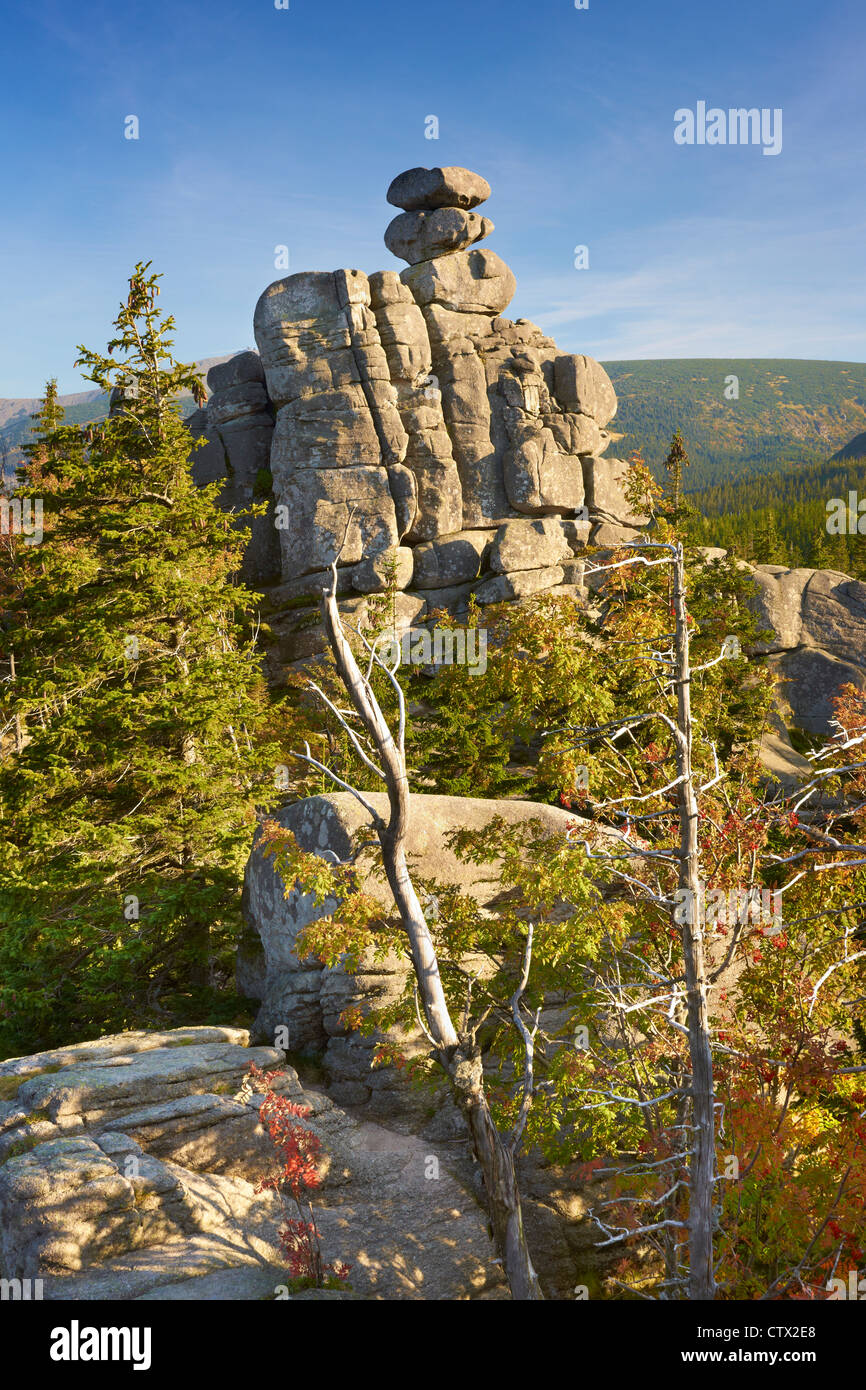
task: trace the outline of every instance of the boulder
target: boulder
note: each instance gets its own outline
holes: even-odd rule
[[[231,357],[228,361],[214,365],[207,373],[207,382],[209,390],[214,393],[220,393],[247,383],[264,383],[265,379],[264,369],[259,354],[251,350],[246,350]]]
[[[592,522],[609,522],[609,523],[634,527],[644,525],[650,519],[644,514],[634,514],[627,499],[625,490],[629,471],[628,462],[618,459],[593,456],[582,460],[585,489],[585,499]]]
[[[485,314],[501,314],[511,301],[516,289],[516,280],[510,269],[498,255],[490,250],[474,248],[412,265],[401,273],[401,279],[410,289],[417,303],[422,306],[435,304],[452,311]]]
[[[413,552],[409,547],[399,546],[383,550],[372,556],[365,558],[351,569],[351,584],[356,591],[362,593],[372,593],[381,592],[388,588],[392,576],[397,589],[403,590],[411,583],[413,572]]]
[[[800,640],[805,644],[824,648],[839,658],[862,666],[866,665],[866,583],[832,571],[815,571],[804,590],[802,598],[802,631]]]
[[[416,167],[396,176],[389,186],[386,197],[390,204],[410,211],[448,207],[470,209],[489,198],[491,191],[489,183],[479,175],[459,166],[431,168]]]
[[[477,577],[482,567],[491,542],[492,532],[481,530],[467,530],[429,542],[417,545],[413,550],[414,563],[413,586],[421,590],[437,590],[457,585]]]
[[[271,863],[254,848],[245,873],[244,912],[249,929],[261,939],[265,960],[264,993],[255,1026],[257,1037],[274,1037],[274,1029],[287,1024],[291,1049],[320,1045],[325,1037],[346,1032],[333,1022],[334,1008],[328,1008],[329,1026],[325,1022],[325,1004],[335,975],[346,981],[343,969],[324,970],[312,961],[300,962],[295,950],[296,935],[310,922],[334,910],[335,900],[317,905],[312,895],[296,884],[286,897],[285,886]],[[532,802],[420,795],[412,795],[408,851],[411,860],[422,863],[424,876],[459,886],[484,906],[495,898],[495,865],[480,872],[476,866],[462,862],[444,843],[449,830],[461,827],[479,828],[499,814],[510,824],[521,824],[537,818],[552,835],[562,834],[573,817],[559,809]],[[294,834],[302,848],[324,856],[345,859],[350,852],[352,834],[369,821],[366,812],[349,793],[333,793],[309,798],[277,813],[275,819]],[[364,889],[389,908],[394,908],[388,888],[372,871],[375,860],[367,851],[358,862]],[[378,963],[379,993],[401,989],[408,967],[407,961]],[[380,812],[386,811],[387,798],[380,792],[367,797]],[[339,987],[352,989],[350,980]]]
[[[845,684],[851,683],[861,690],[866,690],[866,672],[862,665],[843,660],[820,648],[803,646],[770,658],[768,663],[775,672],[780,683],[781,693],[790,708],[792,725],[811,733],[827,735],[830,731],[833,714],[832,702]]]
[[[562,584],[566,578],[562,566],[549,566],[504,574],[499,574],[479,584],[475,590],[475,595],[479,604],[485,605],[527,597]]]
[[[547,418],[563,419],[567,417],[547,417],[511,408],[505,412],[506,426],[511,443],[503,458],[503,479],[509,502],[519,512],[534,514],[550,514],[566,510],[573,511],[584,504],[584,489],[581,465],[578,457],[562,452],[555,433],[542,422]],[[560,430],[560,439],[564,439],[564,432]]]
[[[636,528],[603,521],[593,526],[590,535],[590,542],[591,546],[612,550],[617,549],[625,544],[641,541],[641,532]]]
[[[615,414],[617,406],[616,395],[611,382],[602,366],[592,358],[584,355],[569,354],[556,357],[554,367],[554,391],[557,399],[566,409],[573,410],[592,417],[600,427],[606,426]]]
[[[270,401],[263,381],[251,381],[238,384],[214,392],[208,401],[207,410],[208,423],[211,429],[234,422],[247,416],[268,415]]]
[[[285,482],[280,494],[282,510],[278,517],[283,560],[282,570],[285,580],[325,569],[339,555],[341,564],[354,564],[398,545],[399,537],[395,508],[386,468],[368,466],[296,470]]]
[[[775,638],[757,645],[756,650],[763,652],[794,648],[800,643],[803,624],[802,611],[804,592],[815,571],[802,568],[787,570],[783,567],[759,566],[752,570],[756,593],[753,606],[763,626],[775,632]]]
[[[495,573],[506,574],[515,571],[539,570],[558,565],[571,557],[572,552],[558,518],[545,518],[534,521],[517,520],[504,523],[497,531],[493,540],[489,557],[489,566]]]
[[[404,212],[392,220],[385,232],[385,246],[397,257],[413,264],[456,251],[461,251],[489,235],[495,229],[492,220],[474,213],[451,207],[429,211]]]

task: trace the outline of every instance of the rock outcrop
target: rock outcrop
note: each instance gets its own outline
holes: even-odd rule
[[[479,211],[491,193],[487,180],[465,168],[410,169],[393,180],[386,197],[399,210],[385,231],[386,246],[408,266],[367,275],[358,269],[301,272],[276,281],[261,294],[253,319],[258,352],[246,351],[210,369],[208,407],[190,418],[191,430],[207,444],[194,455],[194,475],[202,482],[223,480],[222,502],[229,508],[267,499],[269,514],[255,520],[243,574],[263,590],[268,678],[325,648],[317,603],[336,556],[340,611],[354,626],[365,619],[368,597],[395,583],[394,634],[429,623],[438,609],[462,618],[471,593],[482,605],[554,590],[582,591],[585,546],[612,547],[639,537],[648,517],[634,514],[626,496],[626,463],[607,456],[617,399],[605,370],[590,357],[562,352],[533,322],[503,316],[517,287],[511,270],[486,243],[494,224]],[[864,585],[841,574],[758,565],[756,604],[777,636],[764,650],[788,700],[784,721],[814,733],[828,732],[832,697],[845,681],[864,682]]]
[[[755,610],[775,636],[759,648],[778,677],[782,704],[786,707],[787,723],[814,735],[825,735],[831,731],[832,701],[844,684],[851,683],[866,691],[866,584],[841,573],[770,565],[752,567],[756,587]]]
[[[376,1299],[454,1299],[508,1297],[493,1257],[484,1215],[459,1164],[430,1139],[422,1140],[347,1116],[322,1090],[305,1088],[279,1048],[249,1048],[247,1031],[236,1028],[185,1028],[162,1033],[133,1032],[0,1064],[0,1212],[0,1279],[43,1281],[42,1296],[50,1300],[258,1300],[281,1297],[290,1278],[279,1249],[280,1206],[274,1191],[257,1191],[259,1180],[272,1171],[273,1149],[258,1120],[259,1098],[247,1094],[241,1083],[249,1063],[282,1071],[275,1088],[312,1111],[305,1123],[323,1144],[316,1209],[324,1257],[349,1263],[354,1296]]]
[[[494,224],[476,210],[491,194],[486,180],[464,168],[411,169],[391,182],[387,200],[401,210],[385,231],[386,246],[409,265],[402,271],[305,271],[270,284],[255,307],[254,326],[259,355],[245,352],[210,371],[208,409],[192,418],[192,430],[209,441],[195,458],[201,481],[225,476],[225,505],[244,503],[269,472],[270,514],[255,526],[244,577],[266,585],[272,660],[278,665],[306,658],[325,644],[315,609],[330,564],[337,556],[342,610],[356,621],[361,610],[353,597],[383,590],[393,572],[404,599],[397,612],[396,631],[422,623],[434,607],[460,613],[471,590],[482,604],[554,588],[577,578],[572,564],[588,542],[617,543],[646,519],[632,517],[622,489],[623,463],[604,457],[617,398],[604,369],[590,357],[563,353],[530,321],[503,317],[517,286],[510,268],[485,244]]]
[[[324,1260],[349,1263],[351,1293],[304,1291],[291,1297],[420,1300],[508,1299],[509,1294],[491,1243],[467,1135],[454,1126],[445,1135],[442,1106],[420,1136],[346,1113],[318,1084],[303,1083],[278,1047],[249,1047],[249,1035],[241,1028],[200,1027],[124,1034],[0,1063],[0,1273],[5,1297],[28,1296],[12,1281],[42,1281],[32,1296],[51,1301],[261,1301],[287,1297],[290,1276],[280,1250],[281,1207],[273,1190],[259,1191],[260,1180],[273,1173],[273,1148],[257,1117],[261,1099],[242,1084],[249,1063],[281,1072],[273,1088],[310,1112],[303,1122],[321,1143],[314,1207]],[[598,1185],[579,1191],[563,1171],[533,1161],[524,1170],[526,1236],[547,1297],[571,1298],[575,1284],[585,1283],[596,1297],[609,1262],[594,1247],[597,1237],[586,1212]]]
[[[195,439],[204,442],[192,454],[194,480],[200,485],[223,481],[220,502],[227,510],[242,511],[255,501],[269,501],[267,515],[250,519],[251,538],[244,560],[243,577],[252,585],[271,582],[279,578],[279,543],[275,528],[270,473],[270,456],[274,422],[272,407],[266,390],[261,360],[256,352],[246,351],[210,368],[206,378],[210,393],[207,405],[189,417],[187,423]]]
[[[384,1006],[399,998],[410,970],[406,957],[363,960],[357,973],[349,974],[340,966],[325,967],[314,957],[299,958],[296,948],[297,935],[309,923],[334,911],[336,901],[317,904],[314,896],[295,884],[288,893],[271,860],[254,849],[247,866],[243,902],[248,934],[239,954],[237,977],[241,993],[261,1001],[253,1036],[270,1041],[282,1036],[291,1050],[319,1052],[329,1077],[329,1093],[338,1103],[362,1106],[375,1118],[394,1122],[418,1105],[393,1067],[371,1067],[372,1054],[379,1041],[348,1028],[342,1015],[350,1007]],[[407,854],[422,876],[471,895],[485,912],[499,896],[496,863],[480,868],[459,859],[446,843],[448,834],[457,827],[479,829],[498,816],[513,826],[539,821],[546,834],[560,838],[581,818],[553,806],[511,799],[495,800],[437,795],[413,795]],[[311,797],[276,812],[275,819],[292,833],[306,852],[345,860],[351,851],[353,834],[369,822],[364,810],[350,794],[338,792]],[[384,880],[371,872],[376,859],[365,851],[356,864],[365,890],[393,914],[393,900]],[[400,1047],[407,1056],[428,1049],[420,1031],[399,1034]],[[385,794],[367,794],[378,811],[388,813]],[[446,1114],[441,1138],[449,1137],[451,1120]],[[486,962],[474,958],[468,963],[483,970]]]

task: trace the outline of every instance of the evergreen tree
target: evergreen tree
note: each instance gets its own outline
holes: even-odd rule
[[[755,564],[777,564],[782,565],[788,562],[787,549],[778,531],[775,515],[771,509],[760,514],[755,531],[754,544]]]
[[[0,872],[5,883],[0,912],[0,1047],[23,1050],[124,1027],[195,1015],[200,1022],[228,968],[230,946],[240,927],[239,888],[259,801],[269,800],[278,752],[255,736],[265,720],[265,694],[250,628],[256,597],[235,581],[246,536],[217,505],[220,483],[196,488],[190,469],[191,440],[175,403],[182,390],[204,399],[200,379],[171,356],[173,320],[156,309],[157,277],[137,264],[106,356],[79,348],[86,378],[114,396],[112,414],[99,426],[62,425],[50,382],[38,417],[39,437],[29,448],[25,473],[38,471],[50,519],[43,544],[19,549],[18,562],[27,571],[23,598],[8,620],[5,644],[16,653],[16,679],[4,688],[0,727],[21,729],[18,746],[6,739],[0,764]]]
[[[51,434],[62,423],[65,412],[58,402],[57,378],[51,378],[46,382],[45,393],[38,411],[31,414],[30,418],[34,423],[31,428],[31,433],[36,436],[35,448],[40,448],[39,442],[43,437]],[[24,452],[30,457],[34,451],[34,442],[23,446]]]
[[[690,463],[679,427],[674,433],[669,450],[664,462],[664,466],[668,474],[670,491],[669,496],[669,519],[674,522],[681,516],[682,504],[683,471]]]

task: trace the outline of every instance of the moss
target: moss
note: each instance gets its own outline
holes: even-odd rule
[[[282,613],[288,611],[292,611],[306,607],[311,608],[315,607],[318,611],[318,601],[314,596],[308,595],[299,595],[282,603],[273,611],[276,613]]]
[[[285,1054],[286,1062],[297,1074],[303,1085],[326,1085],[330,1079],[329,1073],[319,1053],[296,1052],[287,1050]]]
[[[266,468],[262,468],[257,471],[254,483],[253,490],[253,498],[259,498],[271,497],[273,488],[273,479],[271,471]]]
[[[15,1099],[21,1086],[27,1081],[39,1076],[52,1074],[64,1070],[58,1064],[27,1072],[22,1072],[12,1076],[0,1076],[0,1101],[6,1101]]]
[[[32,1150],[44,1141],[36,1136],[17,1140],[13,1142],[0,1162],[0,1167],[12,1159],[22,1155]]]

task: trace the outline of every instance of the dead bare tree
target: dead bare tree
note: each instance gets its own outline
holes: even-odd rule
[[[715,1254],[716,1133],[723,1134],[724,1111],[715,1094],[713,1054],[737,1055],[711,1031],[707,995],[730,965],[740,943],[743,921],[738,915],[725,958],[708,969],[701,895],[704,890],[698,823],[703,794],[716,786],[730,814],[734,809],[713,747],[714,770],[700,784],[693,765],[691,691],[694,676],[730,655],[727,640],[719,657],[692,667],[682,545],[640,541],[628,547],[638,553],[592,567],[590,574],[636,566],[669,565],[673,631],[654,636],[649,643],[659,694],[675,699],[676,711],[659,707],[593,727],[572,729],[577,748],[601,741],[610,751],[645,725],[658,720],[669,731],[677,776],[653,791],[592,803],[595,815],[630,810],[621,850],[600,849],[578,830],[571,833],[593,863],[633,901],[648,902],[677,929],[683,953],[679,968],[653,969],[626,942],[593,977],[600,1002],[609,1017],[620,1020],[618,1038],[628,1056],[635,1095],[605,1083],[593,1089],[580,1108],[590,1111],[613,1104],[638,1107],[649,1137],[683,1138],[665,1158],[643,1159],[598,1172],[636,1180],[658,1177],[665,1190],[659,1198],[640,1199],[652,1212],[643,1224],[611,1222],[605,1209],[624,1207],[620,1199],[604,1202],[592,1215],[609,1246],[641,1235],[664,1263],[663,1293],[685,1288],[690,1300],[710,1300],[717,1296]],[[849,874],[866,866],[866,845],[845,832],[864,809],[864,763],[856,757],[866,741],[866,726],[847,727],[838,721],[838,735],[813,759],[820,770],[788,801],[757,801],[747,814],[758,822],[792,823],[809,843],[788,853],[766,851],[759,866],[754,854],[747,872],[753,886],[761,868],[775,878],[790,868],[790,877],[772,892],[780,913],[783,896],[814,873]],[[841,923],[834,942],[802,943],[804,973],[810,955],[819,964],[802,1005],[807,1022],[821,993],[840,971],[861,980],[865,958],[862,923],[850,910],[863,904],[829,902],[819,916]],[[641,1052],[647,1042],[657,1042],[670,1027],[688,1039],[688,1064],[654,1074],[641,1065]],[[803,822],[810,800],[851,775],[856,779],[853,794],[825,801],[815,815],[823,828]],[[667,838],[673,800],[679,823],[673,847],[641,839],[631,827],[661,825]],[[781,1288],[802,1286],[802,1270],[832,1208],[796,1268],[775,1279],[764,1298]],[[778,1113],[780,1125],[793,1097],[790,1075]],[[679,1194],[688,1185],[688,1219],[684,1217]],[[834,1068],[839,1075],[866,1069],[851,1065]],[[661,799],[663,810],[633,805]],[[750,903],[758,891],[750,885],[744,894]],[[639,552],[661,550],[658,560]],[[595,1062],[608,1061],[598,1047]],[[674,1107],[674,1123],[663,1118]]]
[[[657,560],[638,553],[627,559],[592,567],[587,573],[609,571],[631,565],[671,566],[674,630],[659,640],[670,644],[666,651],[655,653],[655,658],[669,673],[660,690],[676,694],[676,717],[657,709],[599,727],[574,730],[579,744],[586,746],[601,736],[608,744],[641,725],[658,720],[669,730],[674,749],[678,777],[655,792],[595,803],[596,814],[675,793],[680,824],[678,850],[659,850],[627,838],[622,853],[596,852],[586,839],[582,842],[590,860],[602,864],[636,895],[646,897],[671,916],[682,934],[684,980],[657,976],[624,987],[618,966],[615,981],[598,981],[612,1009],[623,1018],[634,1011],[662,1012],[665,1023],[687,1033],[691,1075],[677,1079],[665,1093],[632,1098],[607,1092],[598,1105],[612,1102],[638,1104],[647,1116],[672,1099],[689,1101],[690,1120],[679,1125],[689,1137],[686,1148],[669,1161],[687,1163],[689,1196],[688,1235],[688,1297],[696,1301],[712,1300],[715,1296],[713,1252],[715,1165],[715,1104],[703,926],[696,910],[678,916],[677,907],[684,902],[693,906],[700,902],[701,872],[698,832],[698,794],[721,779],[716,759],[716,776],[702,788],[696,789],[692,762],[691,669],[683,545],[641,541],[622,548],[665,551]],[[679,1178],[661,1200],[663,1216],[635,1230],[616,1231],[597,1219],[609,1245],[635,1234],[659,1235],[663,1243],[668,1286],[681,1284],[678,1247],[671,1234],[686,1224],[673,1215],[670,1198],[681,1185]],[[623,859],[641,859],[647,867],[678,866],[678,894],[673,899],[657,877],[654,885],[622,865]],[[629,1171],[636,1175],[647,1170],[641,1163]],[[651,812],[642,819],[651,820],[663,812]]]
[[[531,968],[532,929],[527,935],[521,980],[511,1002],[512,1018],[523,1040],[525,1060],[522,1101],[516,1122],[508,1137],[498,1131],[486,1096],[481,1051],[476,1035],[481,1021],[471,1024],[466,1009],[460,1029],[454,1025],[442,983],[436,949],[408,867],[406,849],[411,813],[411,800],[404,744],[406,713],[403,691],[395,675],[364,635],[359,635],[370,657],[367,672],[362,672],[344,631],[337,603],[337,562],[334,558],[331,589],[323,592],[321,607],[325,629],[340,679],[379,763],[372,758],[350,722],[351,711],[341,710],[313,685],[351,741],[362,761],[386,786],[390,812],[387,822],[363,794],[311,755],[308,744],[305,753],[293,755],[317,769],[357,799],[369,814],[381,851],[383,867],[407,939],[423,1013],[419,1020],[447,1077],[456,1103],[467,1121],[476,1158],[481,1168],[492,1235],[514,1299],[537,1300],[544,1298],[526,1244],[515,1160],[532,1099],[534,1038],[537,1020],[528,1028],[519,1011]],[[370,679],[374,666],[387,674],[398,701],[399,721],[395,738],[376,698]]]

